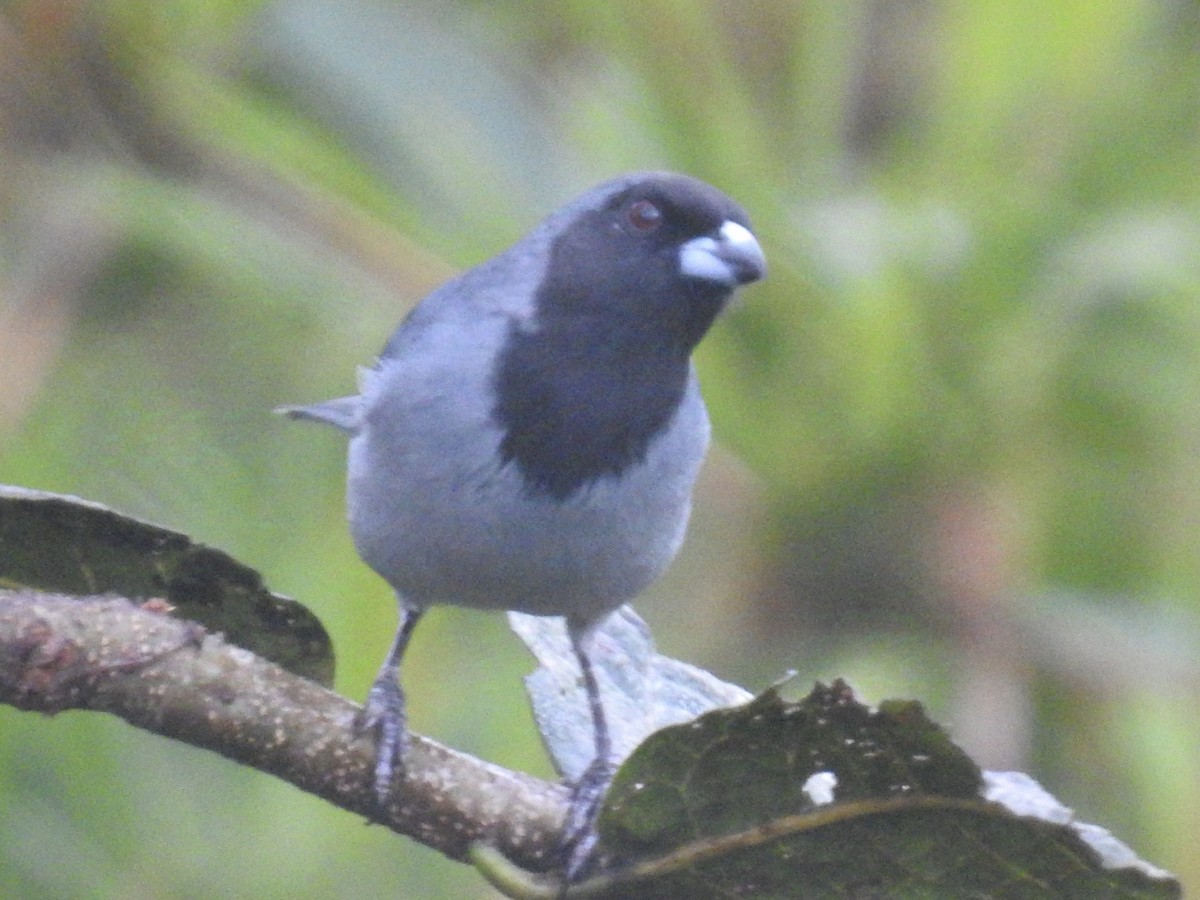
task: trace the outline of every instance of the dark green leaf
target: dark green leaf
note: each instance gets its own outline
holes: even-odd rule
[[[165,599],[173,615],[199,622],[210,630],[221,632],[231,641],[297,674],[327,685],[332,683],[335,662],[331,642],[319,620],[301,604],[268,591],[257,572],[220,551],[194,542],[182,534],[126,516],[103,506],[74,497],[0,485],[0,586],[34,588],[73,594],[115,593],[135,600]]]
[[[1102,829],[1076,824],[1068,811],[1026,777],[982,772],[914,702],[887,702],[876,711],[858,702],[843,682],[819,686],[802,703],[787,703],[773,688],[743,707],[711,712],[689,724],[667,728],[653,736],[631,756],[616,778],[600,822],[603,871],[579,895],[617,898],[870,898],[875,897],[1016,898],[1164,898],[1180,896],[1179,884],[1167,874],[1141,862]]]

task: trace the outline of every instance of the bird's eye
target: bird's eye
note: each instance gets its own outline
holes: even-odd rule
[[[644,234],[654,231],[660,226],[663,216],[662,212],[658,205],[648,200],[642,200],[634,201],[627,209],[626,216],[628,223],[635,232]]]

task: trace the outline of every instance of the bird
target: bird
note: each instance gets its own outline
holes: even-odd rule
[[[449,280],[418,303],[396,329],[373,364],[359,370],[358,393],[315,405],[280,407],[286,416],[329,424],[349,435],[346,500],[350,533],[359,556],[393,588],[399,604],[399,622],[390,649],[368,693],[360,725],[375,734],[374,792],[381,803],[388,797],[408,745],[405,695],[398,677],[403,656],[421,616],[438,603],[564,617],[591,713],[595,759],[572,788],[562,843],[568,876],[582,871],[595,840],[594,821],[614,771],[611,742],[591,655],[591,634],[611,612],[640,594],[667,568],[683,542],[696,479],[710,441],[710,425],[691,355],[738,288],[765,277],[765,257],[744,209],[719,189],[685,174],[645,170],[607,180],[551,214],[508,249]]]

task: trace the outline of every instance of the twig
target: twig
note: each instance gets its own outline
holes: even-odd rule
[[[210,750],[260,770],[419,841],[455,859],[464,860],[473,842],[486,841],[522,867],[539,871],[552,866],[565,810],[566,791],[560,786],[481,761],[414,734],[405,772],[385,809],[374,803],[372,791],[373,745],[353,727],[359,707],[340,696],[231,644],[194,623],[165,615],[158,604],[139,605],[113,595],[81,597],[23,591],[0,591],[0,702],[49,715],[68,708],[109,712],[140,728]]]

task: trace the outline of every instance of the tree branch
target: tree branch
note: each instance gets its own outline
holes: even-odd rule
[[[474,843],[485,840],[525,869],[543,870],[551,868],[566,807],[565,788],[484,762],[413,734],[405,770],[384,810],[375,803],[372,790],[373,743],[354,729],[357,704],[224,641],[195,623],[167,616],[154,600],[141,606],[116,596],[79,596],[0,590],[0,702],[50,715],[68,708],[110,712],[135,726],[209,750],[270,774],[462,861]]]

